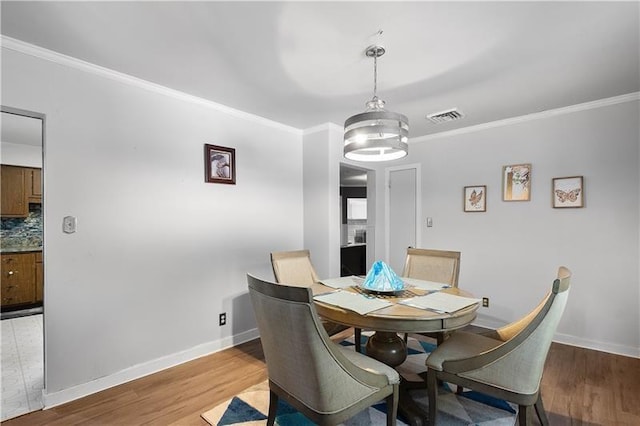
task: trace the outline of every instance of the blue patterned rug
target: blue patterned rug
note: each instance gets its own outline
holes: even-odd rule
[[[515,425],[518,406],[472,391],[465,390],[462,394],[456,394],[448,384],[444,384],[438,394],[439,425]],[[250,426],[266,424],[269,401],[268,383],[265,381],[246,390],[233,398],[202,414],[202,418],[212,425],[217,426],[237,425]],[[430,342],[410,338],[408,344],[408,356],[406,361],[397,368],[404,378],[411,380],[419,380],[417,373],[425,370],[425,359],[436,346]],[[345,423],[346,426],[369,426],[386,424],[386,404],[382,402],[358,414]],[[283,426],[310,426],[314,424],[285,402],[279,401],[276,425]],[[418,405],[428,412],[427,394],[426,390],[411,391],[412,396]],[[354,346],[352,338],[340,343],[344,346]],[[407,426],[399,415],[397,425]],[[363,336],[363,349],[366,342],[367,336]]]

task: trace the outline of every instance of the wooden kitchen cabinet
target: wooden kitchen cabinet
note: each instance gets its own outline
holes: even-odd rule
[[[1,195],[0,213],[2,217],[26,217],[28,214],[28,203],[25,190],[26,168],[13,166],[1,165]]]
[[[43,296],[44,289],[43,288],[44,281],[43,278],[43,263],[42,252],[36,252],[35,255],[35,296],[36,302],[42,302],[44,297]]]
[[[42,203],[42,176],[41,169],[6,165],[1,165],[1,194],[0,215],[3,217],[26,217],[29,212],[29,203]]]
[[[1,303],[2,307],[8,306],[34,303],[36,300],[36,270],[35,253],[21,253],[17,254],[1,254],[0,259],[2,280],[1,283]]]
[[[41,169],[35,168],[30,168],[25,171],[26,184],[25,186],[27,197],[29,203],[42,203],[42,182]]]

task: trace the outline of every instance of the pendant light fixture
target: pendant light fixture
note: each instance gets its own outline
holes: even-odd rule
[[[352,116],[345,121],[344,128],[344,157],[351,160],[369,162],[395,160],[406,156],[408,152],[408,120],[405,115],[385,110],[385,102],[377,97],[377,58],[385,53],[384,47],[377,45],[371,45],[365,51],[366,56],[374,58],[374,87],[373,98],[365,104],[366,108],[365,112]]]

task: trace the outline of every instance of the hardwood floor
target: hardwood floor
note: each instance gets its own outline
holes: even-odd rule
[[[200,414],[252,385],[263,381],[267,377],[262,350],[258,339],[244,344],[104,391],[48,410],[34,412],[2,423],[7,426],[36,425],[206,425]],[[551,425],[640,425],[640,359],[626,357],[553,343],[549,354],[542,383],[543,400]]]

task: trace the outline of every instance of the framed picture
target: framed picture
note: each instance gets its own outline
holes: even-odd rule
[[[486,212],[486,185],[481,185],[479,186],[464,186],[464,212]]]
[[[508,165],[503,167],[503,176],[502,180],[503,186],[503,201],[530,201],[531,177],[531,164],[517,164],[515,165]]]
[[[574,176],[570,177],[552,178],[552,190],[553,208],[579,208],[584,207],[584,197],[583,176]]]
[[[204,147],[205,169],[205,182],[213,183],[236,184],[235,149],[215,145],[205,144]]]

